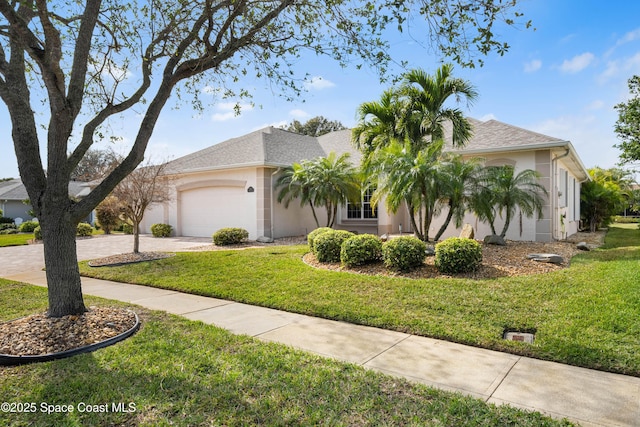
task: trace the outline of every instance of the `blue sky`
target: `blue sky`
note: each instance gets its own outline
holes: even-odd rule
[[[618,160],[618,152],[613,146],[617,141],[613,128],[618,115],[612,107],[628,98],[627,79],[640,71],[640,2],[628,1],[569,0],[521,0],[519,8],[537,29],[501,29],[500,33],[511,46],[510,51],[502,57],[495,55],[487,57],[483,68],[466,69],[456,66],[454,75],[470,80],[476,87],[480,96],[472,106],[460,105],[467,115],[481,120],[494,119],[552,136],[571,141],[586,167],[613,167]],[[148,155],[154,159],[172,159],[269,125],[280,126],[295,119],[304,121],[319,114],[348,126],[355,126],[355,111],[362,102],[377,100],[387,85],[381,85],[373,72],[349,68],[343,69],[328,60],[309,57],[299,63],[300,68],[311,75],[304,101],[288,102],[277,96],[277,88],[271,88],[263,81],[246,81],[241,84],[253,92],[255,106],[245,105],[238,117],[233,112],[234,101],[220,101],[198,114],[186,103],[176,106],[168,105],[161,116],[149,145]],[[415,41],[405,35],[393,41],[392,52],[398,59],[407,60],[410,68],[422,68],[432,73],[438,66],[440,59],[427,52]],[[4,149],[0,161],[0,177],[18,177],[17,165],[10,140],[11,131],[7,110],[2,106],[0,110],[0,146]],[[109,131],[124,138],[124,142],[115,144],[115,150],[124,151],[127,141],[135,137],[133,120],[121,119],[112,122]]]

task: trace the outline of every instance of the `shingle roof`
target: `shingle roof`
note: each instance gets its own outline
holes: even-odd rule
[[[20,201],[28,199],[29,197],[25,187],[20,179],[13,179],[9,181],[0,182],[0,199],[5,200],[16,200]],[[69,195],[73,197],[83,197],[88,191],[89,188],[86,182],[72,181],[69,184]]]
[[[346,152],[350,153],[354,164],[360,163],[361,155],[351,143],[351,130],[336,131],[316,138],[302,135],[272,127],[267,127],[242,136],[225,141],[170,162],[167,167],[167,173],[184,173],[208,170],[255,166],[283,167],[305,160],[327,155],[332,151],[341,154]],[[568,141],[534,132],[494,120],[482,121],[470,118],[473,129],[473,136],[464,148],[453,148],[450,142],[450,137],[445,149],[452,151],[459,151],[472,154],[499,151],[535,150],[537,148],[565,147],[571,145]],[[445,133],[450,135],[450,129]]]
[[[488,151],[500,149],[515,149],[540,145],[545,145],[556,144],[561,145],[567,143],[567,141],[554,137],[545,135],[501,122],[496,120],[489,120],[484,122],[474,119],[469,119],[473,127],[473,135],[470,141],[462,148],[453,149],[450,138],[448,138],[447,144],[447,150],[468,152],[481,151]],[[446,133],[450,134],[450,130]]]
[[[289,166],[293,163],[328,155],[320,139],[322,139],[327,147],[335,147],[334,151],[343,152],[350,147],[349,131],[334,132],[341,135],[316,138],[295,133],[272,127],[267,127],[242,136],[225,141],[188,155],[169,162],[166,169],[166,173],[182,173],[218,169],[252,166],[265,166],[280,167]]]

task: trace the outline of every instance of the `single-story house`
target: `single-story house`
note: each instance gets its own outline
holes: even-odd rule
[[[27,191],[24,185],[20,179],[13,179],[0,182],[0,207],[4,217],[13,218],[17,225],[25,221],[34,219],[29,213],[32,209],[31,204],[25,204],[24,201],[29,199]],[[69,184],[69,196],[73,198],[83,198],[90,190],[88,183],[77,181],[71,181]],[[91,223],[94,219],[90,216],[87,221]]]
[[[241,227],[247,229],[251,240],[261,236],[274,238],[307,234],[316,227],[309,205],[302,207],[293,202],[286,209],[278,200],[274,183],[282,169],[302,160],[325,156],[334,150],[337,154],[350,153],[353,164],[359,164],[361,156],[351,143],[351,130],[336,131],[319,137],[306,136],[271,127],[267,127],[239,137],[228,140],[172,161],[167,166],[165,174],[171,176],[173,197],[170,202],[150,207],[144,219],[141,229],[148,232],[153,223],[170,223],[178,236],[209,236],[222,227]],[[537,218],[515,217],[511,224],[506,237],[513,240],[546,241],[565,238],[578,231],[580,212],[580,183],[590,178],[573,145],[568,141],[540,134],[494,120],[482,121],[471,119],[474,135],[463,149],[454,150],[449,146],[447,150],[460,152],[464,157],[481,157],[487,166],[509,164],[515,167],[516,173],[525,169],[534,169],[541,174],[540,182],[548,191],[543,217]],[[401,209],[395,214],[387,212],[382,204],[376,209],[371,209],[368,194],[364,194],[362,204],[346,204],[338,213],[336,228],[377,234],[411,232],[407,209]],[[477,239],[490,233],[489,226],[478,221],[471,213],[464,220],[475,228]],[[431,237],[440,227],[445,218],[436,218],[432,224]],[[460,234],[451,224],[442,238]],[[495,227],[500,230],[502,225],[499,217]],[[321,215],[324,209],[316,209]],[[324,219],[320,214],[321,226]]]

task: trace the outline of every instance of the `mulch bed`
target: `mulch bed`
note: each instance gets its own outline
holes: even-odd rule
[[[81,315],[66,316],[59,318],[48,317],[46,313],[40,313],[0,324],[0,354],[18,356],[29,356],[53,354],[102,342],[121,334],[133,328],[136,323],[136,317],[134,313],[127,309],[111,307],[90,307],[88,311]]]
[[[547,273],[568,267],[572,257],[581,251],[576,248],[576,243],[584,241],[592,248],[596,248],[602,244],[605,232],[596,233],[578,233],[566,241],[550,242],[546,243],[538,242],[507,241],[507,246],[499,246],[482,244],[483,260],[479,269],[473,272],[450,275],[441,273],[435,268],[433,256],[427,258],[423,266],[410,272],[403,273],[389,270],[381,262],[357,267],[347,267],[337,263],[319,263],[313,254],[307,253],[303,258],[304,262],[316,268],[370,275],[398,277],[405,277],[417,279],[424,278],[450,278],[491,279],[501,277],[511,277]],[[534,253],[551,253],[559,255],[565,260],[562,264],[554,264],[535,261],[528,259],[527,255]]]

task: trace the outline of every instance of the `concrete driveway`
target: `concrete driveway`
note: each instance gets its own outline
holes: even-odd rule
[[[35,270],[40,270],[44,268],[43,244],[7,247],[0,247],[0,277],[4,277]],[[133,235],[100,235],[89,238],[82,238],[77,240],[77,250],[78,260],[88,260],[123,253],[133,252]],[[193,247],[211,244],[211,238],[185,237],[155,238],[151,235],[140,235],[140,251],[178,251]]]

